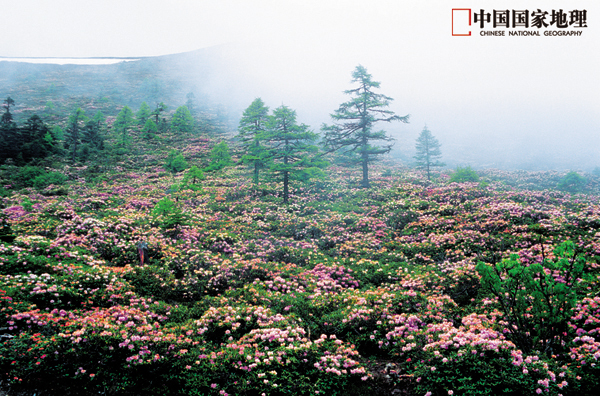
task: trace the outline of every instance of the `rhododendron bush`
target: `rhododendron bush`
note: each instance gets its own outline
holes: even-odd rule
[[[226,168],[207,177],[200,188],[187,189],[178,176],[130,172],[114,173],[99,184],[72,183],[66,196],[46,196],[27,188],[4,198],[4,212],[16,240],[0,243],[0,379],[5,389],[53,394],[310,395],[412,394],[416,395],[505,394],[592,395],[599,389],[600,325],[599,263],[600,255],[600,203],[597,195],[575,195],[544,189],[545,178],[555,178],[555,174],[489,172],[486,183],[449,183],[447,175],[431,185],[422,175],[403,168],[375,168],[372,189],[357,189],[348,170],[331,167],[326,178],[290,189],[290,204],[284,204],[277,184],[253,185],[242,169]],[[140,265],[138,245],[146,243],[148,260]]]

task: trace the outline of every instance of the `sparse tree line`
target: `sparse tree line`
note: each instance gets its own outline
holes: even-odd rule
[[[253,171],[253,182],[258,184],[261,170],[267,170],[271,173],[277,175],[283,183],[283,197],[285,203],[289,201],[289,185],[292,180],[307,179],[319,173],[326,163],[318,154],[319,150],[315,143],[319,135],[309,130],[308,126],[297,122],[295,111],[283,105],[276,109],[269,115],[269,110],[260,98],[256,98],[245,111],[240,122],[239,137],[244,154],[241,158],[241,162],[248,165]]]
[[[343,104],[331,115],[333,124],[322,126],[323,135],[319,146],[319,135],[309,129],[308,125],[298,122],[296,112],[287,106],[282,105],[271,112],[261,98],[256,98],[243,113],[239,125],[237,137],[240,143],[242,155],[240,162],[252,169],[252,181],[258,185],[262,171],[268,172],[270,178],[275,177],[283,186],[282,196],[285,204],[290,199],[290,183],[296,180],[306,180],[323,174],[322,170],[328,164],[324,157],[328,153],[339,152],[348,164],[359,164],[362,168],[362,188],[370,187],[368,167],[377,157],[390,151],[392,138],[384,131],[374,130],[377,122],[408,121],[409,115],[400,117],[387,108],[392,99],[375,91],[381,84],[372,80],[371,76],[363,66],[357,66],[352,75],[352,81],[359,86],[345,92],[352,97]],[[181,168],[185,169],[183,156],[173,153],[167,159],[166,168],[176,172]],[[221,169],[229,164],[218,160],[218,144],[211,154],[211,165],[204,171]],[[428,169],[439,164],[431,159],[440,155],[438,142],[437,151],[427,152]],[[227,146],[221,141],[223,153],[227,153]],[[425,150],[436,145],[433,141]],[[385,145],[377,145],[381,140]]]
[[[321,169],[326,166],[325,155],[334,152],[338,155],[334,159],[338,164],[359,167],[362,171],[361,188],[370,188],[369,165],[391,150],[394,140],[386,131],[376,129],[376,124],[397,121],[408,123],[410,115],[398,116],[388,108],[392,98],[376,92],[381,83],[373,81],[371,76],[364,67],[359,65],[352,73],[352,82],[356,87],[345,91],[351,98],[343,103],[331,114],[332,125],[322,124],[321,135],[309,131],[306,125],[296,123],[296,112],[286,106],[280,106],[269,115],[269,109],[260,98],[255,99],[244,112],[239,125],[238,138],[241,143],[243,154],[241,161],[251,169],[253,182],[258,184],[262,170],[268,171],[270,175],[276,174],[283,183],[283,196],[286,203],[289,198],[289,181],[295,179],[305,179],[321,174]],[[428,181],[431,181],[433,169],[445,166],[440,160],[442,156],[441,144],[425,125],[416,140],[415,167],[424,171]],[[584,191],[587,180],[572,170],[555,185],[560,190],[575,193]],[[479,174],[469,166],[464,167],[458,166],[450,176],[449,182],[479,182]],[[600,175],[600,168],[596,168],[593,174]]]
[[[371,76],[363,66],[357,66],[352,75],[352,82],[358,86],[345,92],[351,97],[332,114],[332,125],[322,125],[320,136],[298,121],[295,110],[283,105],[269,113],[269,109],[260,99],[256,99],[245,111],[239,124],[238,135],[242,153],[240,162],[252,168],[254,182],[259,183],[261,171],[267,171],[278,178],[283,184],[283,197],[286,203],[289,198],[289,185],[295,180],[306,180],[323,173],[321,169],[328,165],[323,156],[336,151],[344,163],[362,166],[362,187],[369,188],[369,165],[381,155],[390,152],[392,139],[386,131],[374,129],[378,123],[395,121],[408,122],[408,116],[399,117],[387,109],[392,99],[376,92],[381,84],[372,80]],[[192,94],[187,97],[187,105],[178,107],[169,121],[164,117],[167,107],[164,103],[158,103],[154,109],[144,102],[136,113],[125,105],[111,123],[107,123],[107,118],[100,110],[90,119],[82,108],[77,108],[69,117],[64,130],[58,125],[51,127],[47,125],[37,116],[32,116],[24,125],[18,126],[13,121],[11,110],[15,102],[9,97],[4,102],[4,111],[0,124],[1,156],[3,161],[9,158],[20,165],[52,155],[60,155],[73,164],[105,156],[107,147],[117,154],[126,154],[132,147],[132,131],[137,130],[137,136],[150,142],[166,131],[189,133],[194,129],[195,120],[188,106],[194,108],[194,99]],[[225,142],[220,142],[211,154],[211,164],[203,171],[214,171],[233,164]],[[170,171],[177,172],[187,168],[185,159],[176,153],[170,153],[164,166]],[[437,165],[431,162],[428,167]]]
[[[240,151],[239,163],[251,169],[253,183],[258,184],[266,171],[269,180],[275,179],[282,183],[282,196],[285,203],[290,199],[290,184],[294,181],[302,181],[321,176],[330,159],[341,165],[359,167],[362,171],[361,188],[370,188],[369,165],[391,150],[394,140],[386,131],[378,129],[378,124],[396,122],[409,123],[409,115],[399,116],[387,108],[393,99],[377,92],[381,85],[359,64],[352,73],[353,88],[343,92],[351,97],[331,113],[331,124],[322,124],[320,134],[311,131],[307,125],[298,122],[296,112],[284,104],[271,111],[260,98],[256,98],[242,114],[236,137]],[[2,102],[4,110],[0,119],[0,164],[10,159],[19,166],[53,155],[61,156],[73,164],[108,156],[107,147],[116,155],[128,153],[132,147],[132,132],[136,131],[138,137],[148,142],[160,141],[160,136],[168,131],[184,134],[193,132],[199,126],[193,115],[196,108],[194,94],[187,94],[186,105],[178,107],[168,121],[166,115],[168,108],[162,101],[152,108],[144,101],[136,113],[128,106],[123,106],[110,126],[105,115],[99,110],[90,119],[80,107],[69,116],[64,132],[59,125],[49,126],[36,114],[19,126],[15,123],[11,111],[15,103],[10,96]],[[415,167],[425,172],[427,179],[431,180],[433,170],[446,165],[441,162],[441,144],[425,125],[416,141]],[[223,140],[212,149],[207,167],[201,169],[196,166],[188,172],[194,181],[194,188],[199,188],[195,181],[204,179],[203,172],[213,172],[234,165],[227,142]],[[181,153],[171,149],[164,164],[165,169],[175,174],[188,169],[188,164]],[[579,192],[587,181],[572,171],[558,186],[560,190]],[[450,182],[476,182],[480,179],[474,169],[458,167],[451,177]],[[110,144],[105,143],[108,137],[112,139]]]
[[[391,151],[393,138],[385,131],[376,129],[377,123],[397,121],[408,123],[409,115],[399,116],[387,108],[393,99],[374,91],[380,87],[380,83],[373,80],[365,67],[358,65],[352,73],[352,82],[356,84],[355,88],[345,91],[351,98],[343,103],[331,115],[332,125],[323,124],[321,128],[321,136],[309,130],[307,125],[297,123],[295,111],[286,106],[282,105],[269,114],[269,109],[260,98],[255,99],[244,112],[239,125],[238,136],[241,143],[243,154],[241,162],[251,167],[253,183],[259,183],[261,170],[267,170],[271,174],[277,174],[283,185],[283,193],[284,203],[289,200],[289,180],[305,179],[321,174],[321,169],[327,165],[324,155],[336,152],[341,163],[351,166],[359,166],[362,170],[361,188],[369,188],[369,165],[381,155]],[[426,170],[429,180],[432,167],[444,166],[437,160],[441,157],[440,144],[426,127],[417,140],[417,154],[415,158],[418,167]],[[321,146],[317,145],[320,136]]]

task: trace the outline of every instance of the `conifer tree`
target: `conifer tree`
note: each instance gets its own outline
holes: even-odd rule
[[[297,124],[295,111],[283,105],[274,110],[268,122],[265,135],[265,139],[269,148],[269,170],[280,176],[283,183],[283,195],[284,203],[289,203],[289,186],[290,180],[306,179],[321,173],[320,168],[327,164],[314,155],[318,150],[317,146],[313,144],[319,135],[311,131],[306,124]]]
[[[143,135],[143,137],[147,139],[151,139],[155,138],[158,131],[157,125],[155,123],[151,118],[148,118],[145,123],[142,129]]]
[[[186,101],[185,105],[188,109],[192,115],[192,116],[197,115],[198,110],[195,96],[193,92],[189,92],[186,96]]]
[[[175,113],[172,118],[171,123],[171,129],[176,132],[183,133],[190,133],[193,129],[194,124],[194,120],[189,110],[186,106],[181,106],[177,108]]]
[[[48,127],[39,116],[33,114],[20,129],[20,139],[17,150],[25,163],[35,158],[43,158],[50,154],[52,150],[54,140]]]
[[[181,185],[181,189],[189,189],[193,191],[202,191],[201,183],[205,178],[203,171],[194,165],[186,172],[183,178]]]
[[[11,97],[7,97],[3,102],[3,106],[5,110],[0,119],[0,162],[2,162],[8,158],[15,158],[17,154],[17,150],[19,137],[19,132],[16,124],[13,120],[12,114],[10,111],[10,107],[14,105],[14,101]]]
[[[393,111],[386,109],[392,99],[373,90],[380,87],[380,83],[372,80],[371,76],[363,66],[358,65],[352,74],[352,82],[357,83],[358,87],[344,92],[351,96],[350,100],[340,105],[330,117],[335,121],[333,125],[323,125],[322,130],[324,134],[324,144],[327,151],[333,151],[345,148],[358,154],[355,161],[362,166],[362,188],[370,188],[368,166],[378,156],[389,152],[393,144],[388,142],[394,140],[384,130],[378,131],[374,130],[375,124],[381,122],[399,121],[408,123],[409,115],[402,117],[395,115]],[[378,141],[386,142],[382,145],[373,145]]]
[[[75,163],[81,141],[81,137],[83,126],[88,119],[85,115],[85,111],[78,107],[73,114],[69,117],[64,144],[65,148],[70,154],[72,163]]]
[[[211,162],[208,167],[203,170],[207,172],[217,171],[222,169],[233,164],[227,143],[225,141],[221,141],[221,142],[214,146],[210,154]]]
[[[238,137],[241,143],[244,154],[241,159],[242,163],[250,166],[253,170],[253,182],[258,185],[259,179],[259,173],[261,169],[265,167],[268,152],[262,143],[268,119],[268,115],[269,109],[260,98],[256,98],[244,112],[240,121],[238,129]]]
[[[134,115],[132,110],[128,106],[124,106],[118,114],[116,119],[114,123],[113,122],[113,127],[118,136],[120,135],[120,142],[123,146],[127,146],[129,143],[129,130],[133,123],[134,119]]]
[[[95,114],[91,121],[95,123],[97,127],[99,132],[105,131],[106,127],[106,116],[101,112],[103,111],[98,110]]]
[[[136,114],[136,120],[138,125],[140,126],[144,126],[146,122],[151,116],[152,115],[151,110],[148,104],[144,101],[141,105],[140,108]]]
[[[8,97],[3,102],[3,106],[5,109],[5,111],[2,116],[0,120],[1,124],[7,124],[13,122],[13,119],[12,114],[10,111],[10,107],[14,105],[14,101],[10,96]]]
[[[86,123],[84,128],[81,140],[83,144],[85,144],[90,148],[96,150],[104,150],[104,139],[101,135],[100,128],[97,120],[93,119]]]
[[[442,156],[440,148],[441,146],[439,142],[425,126],[416,141],[416,155],[414,156],[418,169],[426,169],[428,181],[430,178],[431,167],[438,167],[446,165],[438,160]]]
[[[163,102],[159,102],[161,103],[158,103],[154,111],[152,111],[151,116],[153,116],[155,119],[155,123],[158,127],[159,123],[159,118],[161,113],[167,110],[167,106]]]

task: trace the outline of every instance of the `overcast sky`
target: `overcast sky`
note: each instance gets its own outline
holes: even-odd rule
[[[600,7],[597,1],[559,0],[513,1],[425,0],[421,1],[283,0],[216,0],[212,1],[156,0],[1,0],[3,38],[0,42],[0,56],[23,57],[130,57],[171,54],[228,43],[237,43],[248,49],[244,66],[252,70],[258,81],[265,81],[265,92],[250,92],[248,97],[262,96],[272,108],[285,103],[298,110],[298,118],[316,126],[345,98],[341,91],[350,88],[350,73],[357,64],[363,64],[377,81],[382,81],[381,92],[394,98],[392,109],[400,115],[411,114],[411,124],[390,126],[390,132],[398,136],[399,144],[414,146],[414,138],[425,124],[442,142],[447,151],[474,150],[468,145],[478,143],[477,150],[505,150],[512,144],[536,148],[525,161],[535,161],[536,156],[561,155],[561,150],[587,158],[586,166],[600,166],[600,98]],[[473,35],[469,37],[452,37],[452,8],[471,8],[478,11],[483,7],[488,12],[495,10],[587,10],[587,26],[579,37],[481,37],[479,27],[472,26]],[[558,29],[551,27],[539,31]]]

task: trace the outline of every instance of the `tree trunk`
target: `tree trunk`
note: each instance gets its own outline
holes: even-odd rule
[[[367,189],[370,188],[369,182],[368,169],[368,157],[367,146],[368,142],[367,137],[367,124],[368,126],[367,117],[367,112],[366,101],[363,100],[362,105],[362,115],[361,119],[362,127],[362,160],[363,174],[362,187]],[[363,83],[363,89],[365,92],[367,91],[366,84]]]
[[[284,175],[283,179],[284,187],[283,185],[284,190],[283,193],[284,203],[286,203],[287,204],[289,200],[289,173],[288,171],[284,171]]]
[[[362,162],[363,174],[362,187],[365,188],[370,188],[369,181],[368,168],[368,164],[367,141],[365,128],[363,128],[362,147]]]
[[[254,183],[257,184],[258,184],[259,180],[259,167],[258,160],[255,159],[254,162]],[[258,140],[255,140],[255,147],[257,147],[258,149],[259,144]]]
[[[78,132],[74,135],[76,136],[73,143],[72,160],[72,164],[75,164],[76,160],[77,151],[78,145],[78,140],[79,134]]]
[[[370,188],[368,172],[368,156],[365,154],[363,154],[362,165],[363,170],[363,174],[362,187],[365,188]]]
[[[284,170],[283,176],[284,190],[284,194],[283,192],[284,198],[284,203],[288,204],[289,198],[289,172],[288,170]],[[285,154],[283,164],[287,166],[288,162],[288,156],[286,155]],[[286,146],[285,144],[286,150],[289,145],[287,139],[286,141]]]

